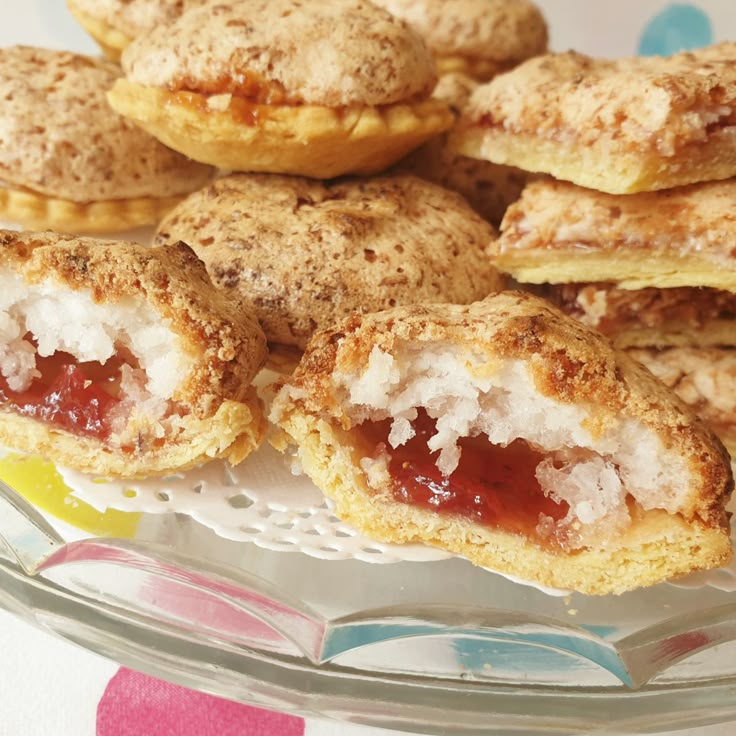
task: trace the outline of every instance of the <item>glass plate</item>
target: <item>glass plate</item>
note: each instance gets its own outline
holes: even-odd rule
[[[375,566],[361,561],[328,561],[223,539],[192,519],[179,514],[103,515],[86,508],[82,514],[84,533],[38,511],[27,500],[0,483],[0,605],[27,620],[122,663],[197,689],[276,709],[424,733],[575,734],[601,729],[640,733],[736,720],[736,596],[711,587],[691,590],[665,585],[616,597],[554,597],[475,568],[460,559]],[[634,52],[638,31],[661,6],[660,0],[612,5],[537,0],[550,19],[553,46],[609,55]],[[24,43],[96,53],[96,49],[57,0],[29,0],[24,3],[0,3],[0,44]],[[731,1],[707,0],[719,41],[736,31]]]
[[[55,522],[2,482],[0,490],[0,605],[58,634],[122,663],[185,685],[267,707],[425,733],[583,733],[598,728],[639,733],[736,719],[736,597],[708,587],[693,591],[666,584],[616,597],[552,596],[476,568],[461,560],[378,565],[357,561],[324,561],[298,553],[270,551],[249,543],[227,541],[185,515],[140,515],[125,527],[129,538],[104,538]]]

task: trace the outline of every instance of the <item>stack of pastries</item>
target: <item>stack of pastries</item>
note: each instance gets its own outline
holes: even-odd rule
[[[0,85],[6,85],[8,135],[0,141],[7,220],[70,233],[0,231],[0,278],[6,285],[0,311],[0,442],[90,472],[122,477],[164,474],[219,457],[237,464],[266,438],[279,449],[294,448],[306,473],[333,500],[338,514],[375,539],[436,544],[482,565],[542,583],[594,594],[616,593],[725,563],[732,555],[726,506],[733,484],[728,454],[711,430],[669,389],[600,332],[574,318],[537,295],[506,291],[508,263],[487,253],[510,236],[515,214],[559,182],[533,181],[506,215],[501,240],[495,226],[527,181],[528,158],[490,157],[473,127],[494,128],[477,107],[494,84],[519,120],[533,119],[516,96],[515,67],[548,71],[547,43],[546,23],[528,0],[69,0],[69,8],[114,62],[21,47],[0,53]],[[654,148],[687,152],[683,163],[633,177],[670,187],[700,165],[696,148],[717,168],[725,158],[706,139],[731,126],[727,92],[710,109],[699,86],[696,105],[675,110]],[[152,246],[82,237],[83,232],[121,229],[146,222],[156,226]],[[264,364],[280,372],[269,413],[251,383]],[[716,291],[705,307],[709,320],[728,334],[730,301]],[[581,154],[581,169],[616,149],[606,136],[599,147]],[[631,129],[659,115],[657,98]],[[558,127],[552,148],[569,144],[568,128]],[[615,181],[630,181],[633,163],[627,157]],[[49,103],[43,119],[33,116],[33,99]],[[80,141],[85,125],[91,126],[92,154]],[[692,300],[684,293],[677,303],[685,316]],[[720,57],[711,49],[707,58],[720,75]]]
[[[506,212],[499,237],[490,248],[495,264],[527,288],[531,285],[567,313],[605,333],[668,384],[714,428],[731,451],[736,451],[736,353],[736,279],[733,275],[733,206],[736,198],[736,146],[733,142],[736,98],[736,43],[722,44],[665,58],[602,60],[571,53],[540,56],[476,92],[454,139],[462,151],[551,175],[529,184],[518,201]]]

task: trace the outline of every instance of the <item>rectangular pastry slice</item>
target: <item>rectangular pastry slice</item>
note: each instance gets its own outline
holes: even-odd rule
[[[283,442],[295,442],[304,471],[335,503],[336,514],[370,536],[392,542],[425,542],[467,557],[474,563],[543,584],[593,594],[618,593],[697,570],[723,565],[732,554],[725,506],[733,486],[728,456],[719,441],[663,384],[601,336],[528,293],[503,292],[471,305],[412,306],[348,319],[315,335],[300,365],[276,397],[271,415],[284,431]]]
[[[251,381],[265,359],[265,337],[245,305],[222,294],[210,283],[205,267],[184,244],[153,249],[126,242],[110,242],[45,233],[0,232],[0,445],[40,455],[74,469],[110,476],[142,476],[162,474],[185,468],[217,456],[240,462],[263,438],[265,421]]]
[[[571,52],[536,57],[478,88],[471,96],[453,142],[460,153],[549,175],[606,192],[621,194],[657,190],[696,182],[724,179],[736,174],[736,42],[723,44],[667,57],[641,57],[613,60],[597,59]]]
[[[528,184],[518,201],[509,207],[502,223],[500,238],[491,244],[489,251],[497,267],[509,273],[519,282],[538,283],[611,282],[625,289],[704,286],[736,292],[736,218],[733,211],[736,198],[736,180],[702,184],[665,191],[623,196],[611,195],[553,180],[539,180]]]

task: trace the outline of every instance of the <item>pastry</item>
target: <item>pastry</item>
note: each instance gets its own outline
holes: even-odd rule
[[[184,244],[154,249],[127,242],[112,242],[45,233],[0,231],[0,279],[3,283],[0,316],[0,445],[26,452],[38,453],[62,465],[105,476],[149,476],[174,472],[219,456],[237,463],[259,444],[265,429],[265,419],[251,382],[265,360],[265,339],[248,307],[214,288],[196,255]]]
[[[110,109],[105,97],[106,90],[119,75],[119,69],[111,62],[67,52],[17,46],[0,49],[0,96],[3,100],[0,116],[0,218],[26,227],[71,232],[112,232],[154,223],[185,194],[205,184],[213,174],[212,168],[192,161],[169,149]]]
[[[498,227],[508,206],[517,199],[531,176],[527,173],[515,167],[500,165],[456,153],[448,144],[448,133],[437,136],[413,151],[392,168],[393,173],[410,173],[460,193],[478,213],[496,227]],[[461,73],[448,73],[440,78],[432,96],[447,103],[457,116],[466,102],[468,97],[478,83]]]
[[[736,172],[736,43],[726,43],[668,57],[641,57],[613,60],[596,59],[573,52],[536,57],[480,86],[474,92],[451,140],[460,153],[537,172],[543,172],[579,185],[615,194],[658,190],[697,182],[731,178]]]
[[[610,283],[587,284],[553,284],[543,286],[538,292],[567,314],[610,337],[619,348],[652,347],[657,348],[685,346],[698,348],[718,346],[736,347],[736,293],[703,287],[698,288],[684,287],[661,289],[651,287],[635,290],[621,289]]]
[[[662,383],[597,333],[567,317],[537,297],[519,292],[503,292],[471,305],[410,306],[347,319],[315,335],[294,375],[285,381],[272,406],[271,418],[284,432],[273,440],[281,448],[295,443],[302,468],[335,503],[335,513],[365,534],[390,542],[425,542],[464,556],[474,563],[545,585],[594,594],[617,593],[727,562],[732,554],[725,506],[733,486],[728,456],[719,441]]]
[[[67,6],[72,15],[95,40],[108,58],[114,61],[119,61],[122,51],[131,43],[134,38],[160,25],[170,23],[182,13],[185,3],[193,0],[67,0]]]
[[[548,39],[545,19],[535,4],[526,0],[373,0],[393,14],[408,21],[424,38],[435,57],[440,74],[461,72],[481,81],[485,81],[531,57],[546,52]]]
[[[123,54],[122,63],[126,78],[117,81],[108,96],[113,107],[168,145],[197,160],[229,170],[296,174],[325,179],[347,173],[378,173],[429,138],[451,127],[453,119],[446,105],[429,97],[437,80],[431,55],[419,36],[386,11],[363,0],[310,0],[231,0],[189,9],[172,25],[160,28],[133,42]]]
[[[533,283],[613,282],[625,289],[703,286],[736,292],[736,259],[733,246],[736,236],[736,221],[733,210],[736,199],[735,179],[625,197],[605,194],[561,182],[542,180],[529,183],[518,201],[507,210],[501,228],[501,237],[489,248],[494,263],[520,282]]]
[[[316,329],[354,312],[376,311],[396,305],[426,302],[472,302],[502,288],[503,281],[485,256],[485,248],[495,234],[493,228],[481,218],[456,194],[412,176],[381,177],[324,183],[302,178],[261,174],[237,174],[220,178],[182,202],[160,224],[153,242],[160,244],[186,241],[203,261],[216,285],[251,300],[268,339],[272,356],[285,356],[287,367],[301,352]]]
[[[648,368],[656,377],[673,390],[716,432],[732,456],[736,456],[736,350],[732,347],[705,347],[678,346],[662,349],[648,347],[632,349],[629,354]]]

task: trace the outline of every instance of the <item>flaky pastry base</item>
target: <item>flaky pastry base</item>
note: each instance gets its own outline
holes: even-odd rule
[[[474,564],[552,587],[574,590],[591,595],[616,594],[683,575],[696,569],[717,567],[727,562],[731,554],[731,542],[721,529],[707,526],[697,520],[687,523],[681,516],[656,509],[647,512],[633,506],[631,526],[604,549],[581,549],[571,556],[544,549],[520,535],[480,525],[460,516],[438,513],[393,500],[388,492],[380,493],[369,487],[360,465],[361,453],[351,445],[348,434],[323,419],[292,411],[279,424],[298,445],[300,461],[307,474],[335,502],[335,515],[374,539],[392,543],[424,543],[437,546],[469,559]],[[276,436],[273,445],[284,450],[286,438]]]
[[[711,133],[706,140],[681,147],[675,156],[664,158],[655,149],[647,150],[615,145],[615,141],[606,140],[597,145],[584,145],[568,144],[558,139],[545,139],[524,131],[510,131],[498,126],[490,127],[476,126],[468,124],[451,135],[449,144],[453,150],[468,156],[519,167],[527,171],[545,173],[584,187],[612,194],[627,194],[671,188],[700,181],[712,181],[730,178],[736,168],[735,134],[733,127]]]
[[[374,107],[335,109],[321,106],[251,105],[249,119],[245,122],[229,109],[227,96],[208,97],[194,93],[173,93],[161,88],[145,87],[120,78],[107,95],[111,106],[165,144],[195,160],[233,171],[255,171],[292,174],[324,179],[346,174],[373,174],[382,171],[428,139],[450,128],[453,123],[452,113],[444,103],[432,99],[413,104],[397,104],[379,108]],[[218,109],[221,101],[226,109]]]
[[[93,17],[79,9],[72,0],[67,0],[67,7],[77,21],[94,40],[108,59],[115,62],[119,62],[124,49],[134,40],[115,28]]]
[[[494,267],[512,276],[519,283],[540,284],[546,283],[557,284],[581,282],[614,282],[619,288],[626,289],[685,287],[710,287],[732,292],[736,290],[736,274],[729,268],[720,267],[717,260],[693,254],[679,256],[653,253],[635,253],[625,256],[618,256],[611,253],[587,252],[583,249],[571,249],[567,252],[551,249],[539,249],[534,252],[508,250],[501,253],[490,253]]]
[[[164,441],[159,445],[147,447],[143,450],[124,451],[110,446],[97,439],[74,434],[49,424],[9,412],[0,412],[0,444],[31,454],[38,454],[60,465],[74,468],[80,471],[110,477],[143,477],[158,476],[181,471],[216,458],[226,459],[235,466],[260,445],[266,433],[267,423],[255,389],[251,387],[244,402],[227,400],[222,403],[215,415],[207,418],[187,417],[182,431],[174,441]]]
[[[82,203],[51,197],[25,189],[0,188],[0,219],[18,224],[28,229],[45,230],[76,234],[117,232],[157,223],[175,206],[182,200],[184,196],[164,197],[143,197],[130,199],[110,200]]]
[[[448,55],[444,56],[436,55],[435,60],[439,76],[455,73],[462,73],[480,82],[490,81],[494,76],[507,70],[513,66],[514,62],[509,61],[505,62],[457,55]]]

